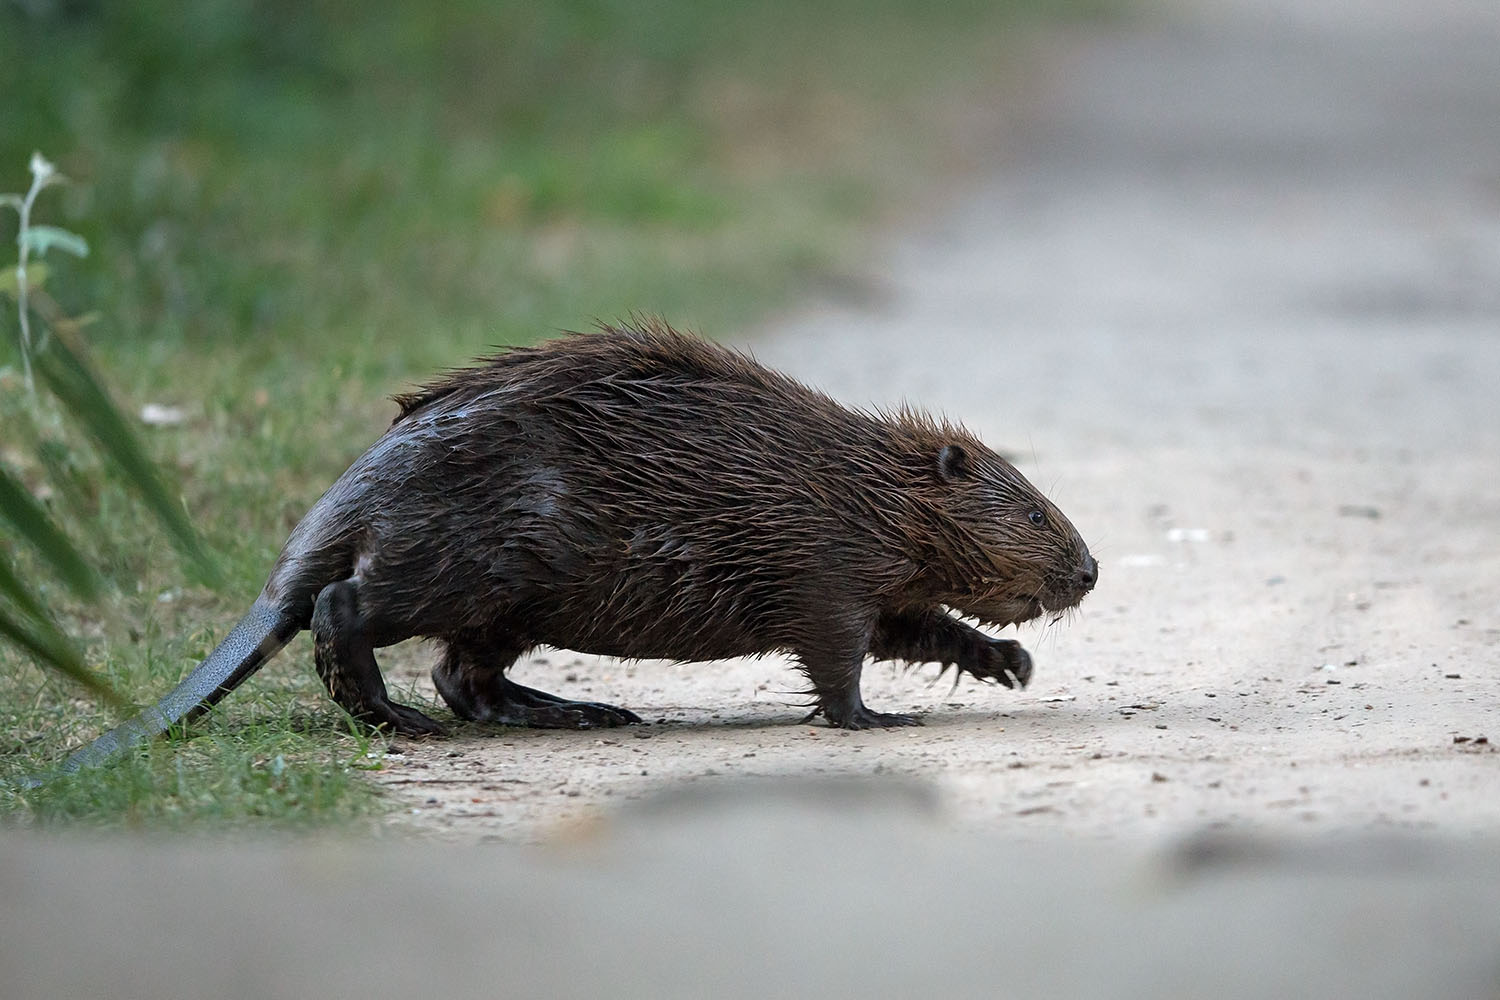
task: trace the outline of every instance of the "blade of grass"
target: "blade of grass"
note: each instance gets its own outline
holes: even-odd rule
[[[61,324],[50,323],[56,335],[50,349],[37,358],[37,371],[72,416],[79,421],[155,516],[179,552],[193,564],[201,582],[212,585],[220,581],[218,568],[204,550],[180,506],[173,500],[151,461]]]
[[[4,558],[0,556],[0,593],[8,597],[19,610],[35,619],[44,619],[48,617],[47,611],[39,599],[31,593],[14,569]]]
[[[8,595],[19,611],[24,611],[29,621],[10,608],[0,605],[0,639],[7,640],[47,666],[68,677],[118,709],[129,708],[128,702],[107,683],[87,667],[81,654],[32,595],[24,587],[8,563],[0,559],[0,591]]]
[[[52,521],[44,509],[21,483],[13,477],[4,466],[0,466],[0,516],[10,522],[20,537],[30,543],[69,588],[82,599],[94,600],[98,593],[98,581],[94,572],[74,545]]]

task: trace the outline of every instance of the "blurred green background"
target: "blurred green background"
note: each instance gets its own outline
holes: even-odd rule
[[[181,424],[141,430],[226,573],[222,592],[185,586],[183,569],[153,524],[56,412],[28,397],[19,382],[14,313],[0,314],[0,457],[80,536],[111,587],[102,607],[73,606],[52,587],[53,608],[88,645],[90,662],[142,702],[157,696],[198,659],[249,604],[289,528],[394,414],[388,395],[489,349],[641,310],[711,335],[728,335],[800,294],[858,273],[858,238],[873,223],[917,210],[934,177],[950,175],[985,141],[997,94],[1025,85],[1020,40],[1031,23],[1102,11],[1104,1],[746,0],[547,0],[538,3],[154,2],[12,0],[0,6],[0,191],[24,191],[29,154],[42,150],[74,183],[42,195],[37,220],[64,225],[90,240],[88,259],[49,257],[48,291],[72,314],[89,314],[88,347],[127,414],[150,402],[181,409]],[[164,820],[259,816],[312,821],[359,812],[357,771],[370,747],[320,694],[305,650],[295,646],[206,724],[210,736],[146,753],[111,774],[8,799],[12,817]],[[0,776],[37,770],[109,723],[108,716],[0,646]],[[0,545],[27,570],[26,553],[0,536]]]

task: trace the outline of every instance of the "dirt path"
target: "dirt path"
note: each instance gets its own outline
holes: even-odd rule
[[[1061,503],[1102,559],[1101,584],[1071,623],[1020,633],[1039,661],[1034,686],[1022,695],[873,666],[865,697],[875,707],[927,712],[925,729],[855,734],[796,724],[799,677],[781,660],[692,665],[624,664],[559,654],[517,669],[526,684],[633,707],[656,724],[613,734],[512,733],[402,750],[382,777],[411,806],[396,823],[463,839],[532,840],[610,803],[712,776],[895,772],[936,782],[951,820],[1024,837],[1068,833],[1149,838],[1207,826],[1308,830],[1396,827],[1466,832],[1500,825],[1500,401],[1500,7],[1394,5],[1230,6],[1067,44],[1058,78],[987,181],[924,231],[891,245],[860,303],[826,302],[743,339],[760,357],[855,403],[918,400],[958,417],[1005,450]]]

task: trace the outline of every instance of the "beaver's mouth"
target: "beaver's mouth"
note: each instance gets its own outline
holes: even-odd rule
[[[1051,586],[1042,594],[1036,603],[1043,613],[1058,615],[1078,606],[1091,590],[1091,586],[1080,585],[1069,581],[1062,581]]]
[[[1079,604],[1090,591],[1097,576],[1097,570],[1090,559],[1087,568],[1069,576],[1044,577],[1041,585],[1029,593],[1025,590],[1017,593],[1017,580],[1001,580],[987,593],[982,591],[966,600],[953,601],[948,605],[963,615],[977,619],[984,625],[999,627],[1028,622],[1045,617],[1057,620]]]

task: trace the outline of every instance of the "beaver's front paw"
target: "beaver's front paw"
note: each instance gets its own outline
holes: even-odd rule
[[[1025,688],[1031,679],[1033,667],[1030,655],[1016,640],[987,638],[982,648],[982,653],[977,664],[963,664],[965,670],[978,679],[997,682],[1009,688]]]

